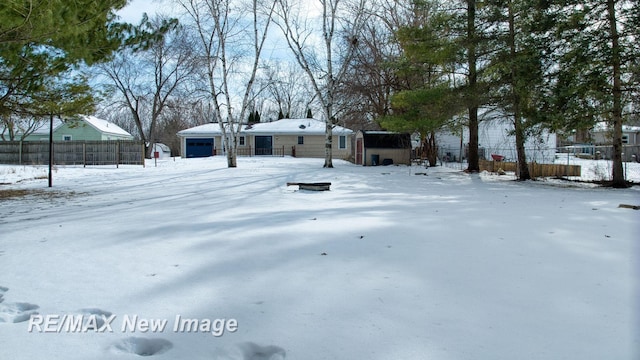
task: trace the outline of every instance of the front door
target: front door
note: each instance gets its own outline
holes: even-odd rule
[[[272,144],[273,144],[272,140],[272,136],[255,136],[255,155],[272,155]]]

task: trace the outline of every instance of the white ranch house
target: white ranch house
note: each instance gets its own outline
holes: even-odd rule
[[[242,125],[239,134],[239,142],[238,151],[239,155],[255,156],[260,155],[272,155],[317,158],[323,158],[325,154],[325,122],[315,119],[304,118],[300,119],[282,119],[277,121]],[[214,156],[224,154],[226,141],[223,136],[219,123],[209,123],[177,132],[181,145],[181,157],[185,158]],[[333,133],[332,149],[334,158],[343,159],[349,159],[352,153],[351,138],[354,132],[349,129],[339,126],[334,126]]]

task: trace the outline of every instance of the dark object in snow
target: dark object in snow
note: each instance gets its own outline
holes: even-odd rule
[[[243,360],[259,360],[282,359],[286,359],[286,351],[282,348],[277,346],[269,345],[265,346],[259,345],[255,343],[250,342],[246,342],[238,345],[240,349],[243,354]]]
[[[170,341],[164,339],[154,338],[154,339],[138,337],[129,337],[129,338],[120,340],[111,346],[120,352],[138,355],[141,356],[152,356],[164,353],[170,350],[174,346]]]
[[[295,182],[287,182],[287,186],[299,186],[299,189],[302,190],[321,191],[325,191],[330,190],[330,187],[331,183],[329,182],[304,183]]]
[[[617,207],[622,208],[626,208],[636,210],[640,210],[640,206],[636,205],[625,204],[621,204]]]
[[[324,252],[319,255],[325,256],[328,254],[325,252]]]

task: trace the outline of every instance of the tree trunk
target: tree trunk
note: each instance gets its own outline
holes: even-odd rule
[[[511,0],[508,3],[509,31],[509,44],[510,50],[511,84],[514,120],[514,126],[518,166],[518,180],[527,180],[531,179],[528,167],[524,145],[526,136],[522,117],[521,104],[521,97],[519,94],[519,80],[516,74],[516,63],[518,54],[516,47],[515,17],[513,10],[513,5]]]
[[[235,146],[228,146],[227,149],[227,162],[228,168],[233,168],[237,167],[237,163],[236,148]]]
[[[333,168],[332,159],[332,132],[333,126],[331,122],[331,120],[327,120],[326,126],[325,137],[325,162],[323,167],[326,168]]]
[[[156,143],[156,138],[155,134],[156,130],[156,120],[157,116],[153,113],[150,127],[148,141],[148,146],[146,149],[146,157],[149,158],[153,158],[154,153],[153,155],[152,153],[154,148],[154,143]]]
[[[469,86],[467,97],[468,105],[469,121],[468,125],[469,129],[469,140],[468,163],[467,172],[479,172],[479,167],[478,114],[477,74],[476,39],[475,19],[476,15],[476,0],[467,0],[467,52],[469,72],[468,78]]]
[[[623,121],[622,114],[622,95],[621,72],[621,60],[619,38],[619,34],[617,28],[617,20],[615,10],[615,0],[607,0],[609,24],[610,26],[610,35],[612,43],[612,55],[613,85],[612,89],[613,101],[613,105],[610,123],[613,125],[613,153],[612,186],[616,188],[623,188],[627,186],[624,175],[622,159],[622,125]]]
[[[54,160],[54,159],[53,126],[54,116],[50,114],[49,133],[49,155],[48,178],[48,187],[52,187],[53,185],[52,173]]]
[[[525,136],[522,121],[521,115],[519,114],[520,110],[518,109],[514,120],[515,134],[517,156],[518,166],[518,180],[527,180],[531,179],[530,173],[528,167],[526,156],[524,142],[525,144]]]
[[[437,155],[438,153],[436,141],[436,136],[435,132],[432,131],[426,139],[427,139],[426,147],[427,157],[429,164],[430,167],[434,167],[437,166]]]

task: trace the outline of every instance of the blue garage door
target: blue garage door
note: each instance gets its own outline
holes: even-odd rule
[[[189,158],[204,157],[208,157],[213,155],[214,147],[214,138],[186,138],[186,157]]]

